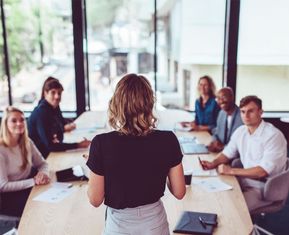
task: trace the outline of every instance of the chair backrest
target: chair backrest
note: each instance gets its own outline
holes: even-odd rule
[[[274,201],[282,201],[284,205],[286,201],[289,193],[289,159],[287,159],[286,166],[286,170],[280,174],[273,177],[269,179],[268,180],[265,185],[263,195],[265,200]]]

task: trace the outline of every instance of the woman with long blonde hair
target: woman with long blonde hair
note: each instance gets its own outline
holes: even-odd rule
[[[114,94],[109,103],[109,123],[115,130],[111,132],[95,136],[91,144],[89,158],[87,164],[91,171],[89,181],[88,195],[91,204],[97,208],[103,202],[107,206],[106,221],[104,234],[159,235],[169,235],[169,229],[165,210],[160,199],[164,194],[166,181],[171,192],[177,199],[181,199],[185,194],[185,187],[182,163],[182,153],[177,139],[173,132],[156,130],[155,125],[156,119],[153,113],[155,98],[149,81],[143,76],[135,74],[126,74],[117,85]]]
[[[29,139],[24,114],[20,109],[9,106],[4,112],[1,123],[0,132],[0,180],[1,206],[0,211],[4,214],[17,216],[21,216],[23,210],[31,189],[35,185],[40,185],[49,183],[48,168],[47,164],[33,142]]]

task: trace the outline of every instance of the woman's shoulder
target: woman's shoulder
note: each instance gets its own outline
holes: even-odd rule
[[[3,139],[1,137],[0,140],[0,149],[4,149],[5,148],[6,150],[7,146],[5,144]]]
[[[0,156],[2,159],[5,155],[9,154],[10,150],[10,148],[6,146],[3,142],[3,140],[2,142],[0,138]]]
[[[173,131],[165,130],[157,130],[157,129],[153,131],[152,134],[153,135],[157,137],[168,138],[176,138],[176,137]]]
[[[95,135],[92,141],[96,141],[102,139],[112,138],[114,136],[119,136],[120,134],[116,131],[110,131],[112,132],[108,132]]]

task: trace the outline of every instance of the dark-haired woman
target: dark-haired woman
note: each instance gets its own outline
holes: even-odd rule
[[[51,151],[63,151],[71,149],[82,148],[88,147],[91,142],[86,139],[78,143],[63,143],[63,136],[64,132],[68,130],[61,112],[59,106],[61,99],[63,88],[61,84],[57,79],[53,78],[49,78],[45,81],[42,92],[42,97],[37,107],[33,111],[31,115],[28,120],[29,137],[33,140],[37,147],[46,159]]]

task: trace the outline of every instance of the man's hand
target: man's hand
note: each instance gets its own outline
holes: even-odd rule
[[[224,146],[219,140],[214,140],[216,141],[212,141],[207,147],[210,152],[221,152],[223,150]]]
[[[210,162],[205,160],[203,160],[202,159],[201,164],[204,170],[208,170],[216,168],[216,164],[215,166],[214,162]]]
[[[232,168],[228,165],[222,164],[218,166],[218,171],[220,174],[229,175],[233,175],[232,170]]]

